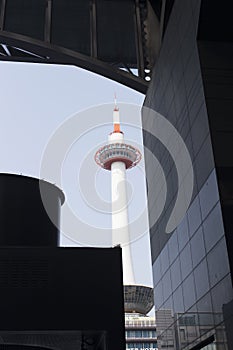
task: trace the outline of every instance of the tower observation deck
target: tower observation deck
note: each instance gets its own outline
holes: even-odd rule
[[[139,151],[135,148],[130,145],[123,143],[111,143],[113,144],[108,144],[103,147],[96,153],[96,157],[95,157],[97,164],[104,168],[104,169],[112,171],[111,170],[111,166],[114,162],[119,161],[124,162],[126,169],[127,169],[131,168],[135,166],[139,163],[141,159],[141,155]]]
[[[153,289],[149,287],[135,284],[130,245],[130,236],[128,220],[127,195],[126,188],[126,170],[135,167],[140,161],[142,157],[141,152],[135,147],[124,142],[124,134],[121,130],[120,124],[119,107],[118,109],[115,99],[115,105],[113,113],[113,118],[114,130],[108,135],[108,143],[96,151],[95,160],[100,167],[111,172],[111,184],[112,206],[112,246],[121,245],[122,249],[123,269],[124,293],[124,300],[125,312],[137,312],[143,314],[147,314],[153,306]]]

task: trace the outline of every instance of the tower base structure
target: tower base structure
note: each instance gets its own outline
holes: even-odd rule
[[[158,350],[158,345],[156,327],[156,321],[154,316],[148,316],[147,314],[152,308],[154,304],[153,299],[153,289],[149,287],[141,285],[124,285],[124,298],[125,320],[126,342],[126,350],[146,350],[144,349],[153,350]]]
[[[153,292],[153,288],[141,285],[124,285],[124,307],[125,313],[139,313],[145,315],[151,310],[154,304]]]

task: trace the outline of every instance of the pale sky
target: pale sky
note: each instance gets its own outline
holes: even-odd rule
[[[1,147],[0,160],[0,171],[39,177],[42,159],[48,144],[52,140],[56,131],[63,131],[69,121],[75,118],[80,122],[80,130],[84,128],[88,117],[93,116],[93,128],[88,127],[86,131],[81,133],[77,130],[77,139],[70,145],[62,164],[62,189],[66,196],[66,201],[73,212],[82,222],[90,224],[94,227],[110,229],[111,225],[111,216],[109,212],[110,196],[110,173],[101,169],[95,164],[93,156],[99,145],[104,144],[111,129],[113,101],[116,93],[120,109],[123,130],[127,139],[142,149],[142,142],[140,126],[140,107],[143,103],[144,95],[110,80],[76,67],[66,66],[0,62],[1,86],[0,84],[1,114],[0,143]],[[148,231],[136,237],[131,245],[136,284],[152,285]],[[132,221],[139,216],[146,205],[144,164],[143,160],[137,168],[127,171],[127,179],[132,191],[132,195],[129,202],[129,216]],[[63,245],[91,245],[87,238],[87,232],[82,232],[83,236],[64,231],[64,235],[61,241]],[[62,222],[65,221],[65,213],[62,209]],[[104,207],[98,208],[99,203],[104,203]],[[103,120],[110,124],[103,125]],[[52,177],[50,180],[56,182]]]

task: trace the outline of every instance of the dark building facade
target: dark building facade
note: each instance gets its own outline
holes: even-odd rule
[[[47,182],[24,176],[8,174],[0,174],[0,297],[0,350],[55,349],[86,350],[125,349],[123,284],[121,248],[62,248],[57,246],[59,239],[59,217],[61,205],[64,201],[64,195],[57,187]],[[43,194],[46,203],[41,201],[41,190]]]
[[[155,307],[159,349],[200,349],[229,350],[233,349],[232,335],[233,323],[232,281],[233,263],[233,221],[232,217],[233,197],[233,120],[232,116],[233,104],[233,32],[230,17],[230,1],[186,0],[174,0],[158,59],[153,70],[153,76],[145,99],[142,120],[144,131],[145,160],[148,185],[148,201],[153,269]],[[194,179],[194,186],[190,205],[182,220],[172,232],[166,234],[166,227],[177,197],[182,188],[182,179],[178,182],[177,169],[174,159],[156,136],[156,123],[149,109],[159,113],[174,126],[183,139],[191,157]],[[155,207],[160,205],[156,188],[159,184],[156,171],[151,161],[151,157],[147,150],[151,151],[162,166],[167,181],[167,194],[164,208],[158,220],[154,223]],[[188,168],[185,176],[190,175]],[[179,159],[179,148],[176,155]]]

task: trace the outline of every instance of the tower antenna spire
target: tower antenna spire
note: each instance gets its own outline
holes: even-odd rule
[[[117,102],[116,91],[114,94],[114,111],[118,111],[119,109],[117,106]]]
[[[119,109],[117,105],[116,92],[114,95],[114,104],[113,117],[114,131],[112,132],[116,133],[120,133],[121,132],[120,127],[120,122]]]

